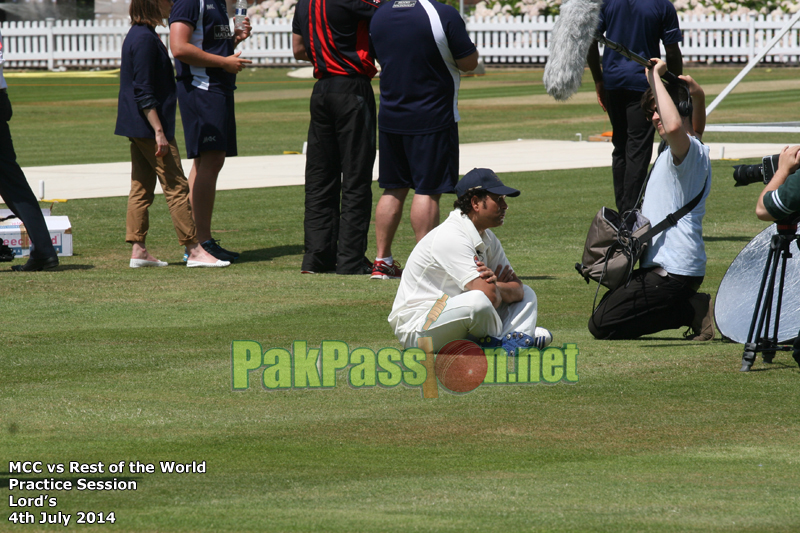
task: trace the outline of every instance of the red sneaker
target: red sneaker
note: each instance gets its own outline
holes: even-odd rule
[[[394,260],[392,264],[388,265],[383,261],[376,260],[373,264],[371,279],[380,279],[384,280],[401,278],[402,274],[402,269],[400,264],[398,261]]]

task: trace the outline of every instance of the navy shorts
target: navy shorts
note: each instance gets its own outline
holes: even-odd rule
[[[453,192],[458,179],[459,158],[458,125],[454,122],[450,128],[427,134],[415,135],[404,135],[379,131],[379,186],[384,189],[413,188],[416,194],[431,195]]]
[[[234,98],[233,93],[218,93],[196,88],[189,83],[178,82],[177,87],[177,93],[184,133],[187,158],[192,159],[196,158],[203,152],[216,150],[225,152],[228,157],[237,155],[236,127],[234,109]]]

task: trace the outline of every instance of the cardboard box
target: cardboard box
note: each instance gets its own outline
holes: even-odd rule
[[[14,251],[16,257],[28,256],[30,252],[30,240],[25,227],[18,218],[13,218],[0,223],[0,239]],[[45,221],[58,256],[73,256],[72,231],[68,216],[45,216]]]

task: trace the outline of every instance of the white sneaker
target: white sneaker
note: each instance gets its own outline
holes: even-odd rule
[[[187,260],[186,264],[187,268],[218,268],[227,267],[231,264],[229,261],[219,260],[213,263],[208,263],[199,261],[191,260]]]
[[[135,259],[131,258],[130,261],[130,268],[155,267],[164,267],[168,266],[168,263],[163,261],[151,261],[143,259]]]
[[[483,347],[492,347],[501,346],[510,354],[516,354],[517,348],[534,348],[541,350],[548,346],[552,341],[553,337],[551,332],[544,328],[536,327],[534,331],[534,337],[518,331],[509,333],[499,339],[491,337],[487,337],[479,340],[479,345]]]
[[[552,333],[548,330],[540,327],[535,328],[534,342],[534,346],[538,349],[543,349],[548,346],[552,343],[553,337]]]

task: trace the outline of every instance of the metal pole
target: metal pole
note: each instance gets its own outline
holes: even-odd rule
[[[762,52],[750,60],[748,64],[734,79],[714,100],[706,109],[706,115],[708,116],[748,73],[756,64],[760,62],[777,43],[800,19],[800,11],[798,11],[784,28],[771,39]]]

